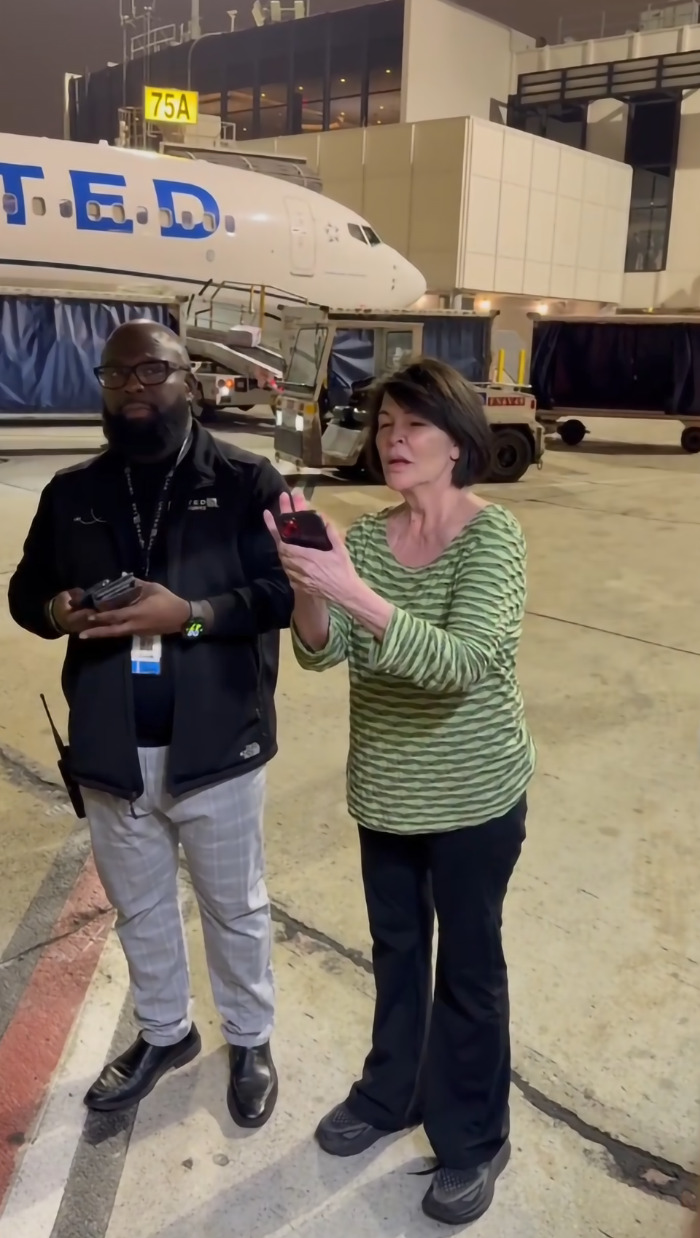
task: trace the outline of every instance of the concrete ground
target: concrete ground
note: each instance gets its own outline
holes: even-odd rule
[[[530,593],[521,671],[530,720],[539,748],[539,770],[532,789],[529,838],[509,899],[505,930],[513,985],[513,1157],[490,1214],[473,1232],[486,1238],[679,1238],[688,1233],[700,1132],[700,1060],[697,1010],[700,985],[700,573],[700,458],[680,454],[673,424],[592,423],[592,437],[576,450],[553,447],[543,467],[514,487],[486,487],[484,493],[513,507],[530,544]],[[0,601],[0,1189],[0,1238],[329,1238],[334,1233],[374,1238],[425,1238],[439,1230],[419,1213],[430,1149],[418,1132],[348,1164],[325,1159],[310,1139],[316,1120],[347,1091],[367,1048],[372,1007],[369,947],[359,879],[355,832],[344,808],[344,763],[347,739],[345,671],[304,675],[284,647],[279,700],[281,751],[271,770],[267,822],[269,885],[274,906],[280,1013],[275,1049],[282,1080],[279,1108],[270,1127],[250,1137],[233,1130],[225,1108],[226,1061],[208,988],[199,925],[183,873],[198,1021],[206,1046],[201,1060],[169,1079],[132,1116],[86,1120],[80,1097],[107,1057],[133,1037],[124,963],[111,929],[111,913],[89,862],[86,836],[54,787],[55,756],[37,696],[43,689],[64,721],[58,679],[61,649],[16,630]],[[44,481],[99,440],[97,430],[70,428],[0,430],[0,571],[5,586]],[[315,501],[343,527],[390,498],[385,490],[331,483],[318,487]],[[271,442],[257,427],[222,431],[270,456]]]

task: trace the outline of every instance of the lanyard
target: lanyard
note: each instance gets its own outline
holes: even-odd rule
[[[190,433],[182,445],[176,460],[165,478],[154,516],[153,522],[147,543],[144,537],[142,520],[136,503],[131,470],[129,466],[125,465],[125,477],[131,501],[133,522],[142,556],[143,571],[145,579],[149,578],[150,570],[151,554],[157,538],[166,504],[166,500],[177,468],[183,459],[190,445],[192,437]]]

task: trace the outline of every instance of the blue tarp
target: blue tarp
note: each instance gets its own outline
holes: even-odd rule
[[[341,405],[351,402],[352,385],[374,377],[374,330],[338,330],[335,336],[328,368],[328,386],[329,396],[332,405]]]
[[[0,413],[68,413],[101,412],[102,395],[92,370],[99,364],[102,349],[107,338],[118,325],[133,318],[148,318],[171,325],[171,313],[167,305],[87,300],[0,296]]]
[[[425,356],[439,359],[453,366],[464,377],[473,383],[488,380],[490,339],[492,323],[489,318],[448,317],[436,318],[426,316],[423,320],[423,352]]]

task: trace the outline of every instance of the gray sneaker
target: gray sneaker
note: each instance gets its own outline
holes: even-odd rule
[[[476,1221],[487,1212],[493,1202],[496,1180],[506,1167],[510,1158],[511,1150],[510,1142],[506,1142],[493,1161],[484,1164],[472,1170],[454,1170],[443,1168],[438,1171],[431,1187],[424,1198],[422,1207],[425,1214],[432,1219],[448,1224],[465,1225]]]
[[[364,1152],[381,1139],[388,1136],[391,1132],[380,1130],[358,1119],[351,1113],[346,1104],[342,1103],[335,1108],[320,1121],[315,1137],[322,1150],[330,1155],[340,1157],[350,1157]]]

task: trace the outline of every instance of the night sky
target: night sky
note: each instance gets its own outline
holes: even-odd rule
[[[64,73],[80,73],[122,59],[122,42],[119,21],[119,0],[0,0],[3,13],[0,40],[0,131],[62,137]],[[469,7],[531,34],[555,38],[561,13],[568,14],[574,26],[582,14],[604,9],[614,18],[645,8],[645,0],[584,0],[471,0]],[[253,0],[201,0],[203,30],[229,30],[228,9],[238,8],[237,28],[252,24],[250,13]],[[190,0],[157,0],[155,16],[158,24],[186,21],[189,17]],[[312,0],[312,13],[352,8],[367,0]]]

